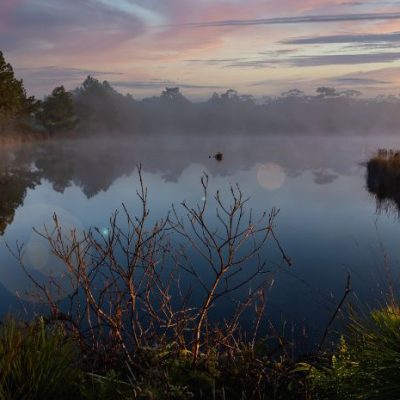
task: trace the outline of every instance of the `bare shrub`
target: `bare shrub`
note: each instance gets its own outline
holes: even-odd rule
[[[53,254],[62,261],[65,268],[63,279],[50,279],[43,283],[35,279],[23,262],[23,247],[19,247],[16,254],[26,274],[45,300],[49,310],[47,321],[57,321],[78,338],[86,353],[110,362],[122,353],[131,363],[141,349],[173,343],[178,351],[188,353],[194,362],[216,348],[228,352],[237,348],[241,329],[241,317],[248,311],[253,310],[254,326],[251,343],[255,342],[265,308],[266,291],[271,279],[263,253],[268,242],[275,244],[285,263],[290,265],[290,260],[285,254],[274,233],[274,224],[278,211],[274,209],[255,218],[252,211],[246,209],[248,200],[238,186],[230,188],[230,202],[224,202],[219,191],[213,197],[208,194],[208,177],[204,174],[201,180],[204,201],[192,207],[185,202],[173,207],[164,219],[151,222],[148,206],[148,193],[142,178],[142,168],[138,167],[140,185],[137,194],[142,208],[133,216],[125,206],[111,216],[107,236],[95,227],[79,235],[73,230],[66,237],[58,218],[54,215],[54,228],[35,232],[46,239]],[[232,311],[224,320],[213,318],[210,314],[229,304]],[[58,301],[52,293],[62,291],[68,285],[64,298]]]

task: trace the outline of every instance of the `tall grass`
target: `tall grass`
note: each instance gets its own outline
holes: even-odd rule
[[[80,381],[80,373],[76,365],[78,358],[77,348],[71,340],[67,339],[60,328],[47,328],[42,319],[36,323],[25,325],[17,322],[13,319],[9,319],[0,327],[0,400],[50,400],[55,399],[62,400],[73,399],[79,391]]]
[[[349,327],[348,335],[342,337],[339,346],[327,365],[310,368],[310,379],[316,398],[321,399],[337,399],[394,400],[400,399],[400,309],[389,305],[384,308],[372,311],[368,318],[353,317]]]

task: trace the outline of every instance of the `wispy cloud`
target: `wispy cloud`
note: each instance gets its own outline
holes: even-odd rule
[[[79,79],[83,79],[89,75],[94,76],[117,75],[121,75],[121,73],[116,72],[96,70],[75,68],[69,68],[54,66],[46,66],[38,68],[16,68],[15,70],[17,74],[21,74],[27,76],[31,79],[43,79],[47,80],[56,79],[61,81],[64,80]]]
[[[109,5],[93,1],[81,0],[71,0],[67,2],[62,0],[38,0],[29,2],[15,9],[12,15],[10,26],[10,32],[0,35],[0,48],[7,51],[37,52],[45,50],[47,54],[51,52],[58,52],[61,47],[64,54],[69,53],[102,51],[116,46],[116,43],[121,43],[140,36],[146,32],[147,27],[144,21],[137,16],[129,14]],[[0,26],[4,17],[0,14]]]
[[[72,68],[53,66],[43,66],[45,67],[37,68],[19,67],[15,68],[16,75],[24,80],[25,85],[29,91],[33,91],[36,95],[40,97],[48,95],[56,86],[64,85],[68,89],[73,89],[82,83],[87,76],[90,75],[100,79],[108,79],[122,74],[118,72],[114,72],[103,70],[76,68]]]
[[[242,62],[246,61],[246,58],[224,58],[226,59],[220,58],[222,59],[193,59],[185,60],[186,62],[191,63],[209,65],[217,65],[235,63]]]
[[[353,35],[355,34],[337,35],[305,37],[289,39],[285,40],[280,43],[285,44],[295,45],[306,44],[337,44],[360,43],[400,43],[400,32],[392,32],[394,33],[372,34],[361,34]]]
[[[166,86],[182,86],[188,96],[200,96],[207,92],[223,90],[232,86],[243,92],[250,91],[256,95],[272,90],[279,93],[302,81],[322,76],[327,80],[337,78],[337,69],[324,66],[346,64],[340,69],[343,74],[369,70],[377,65],[396,67],[400,63],[392,64],[400,52],[400,9],[399,0],[147,0],[0,0],[0,48],[15,67],[43,67],[17,70],[18,76],[23,78],[29,93],[41,96],[48,94],[55,86],[62,84],[73,89],[89,74],[98,78],[115,81],[122,92],[132,91],[136,96],[157,94]],[[382,91],[399,90],[400,80],[394,76],[386,77],[383,73],[362,78],[394,81],[393,86],[381,84]],[[269,83],[266,88],[246,84],[267,79],[277,83]],[[322,71],[307,68],[299,67],[320,66]],[[353,81],[354,86],[359,89],[364,83]],[[372,85],[378,87],[379,83],[365,82],[365,86]],[[112,74],[108,71],[120,71],[121,75]],[[308,42],[316,47],[305,48]],[[350,81],[336,84],[352,85]]]
[[[163,89],[166,87],[171,87],[176,86],[185,89],[204,89],[213,90],[222,89],[226,88],[222,86],[208,85],[199,85],[195,84],[183,83],[167,80],[164,80],[154,79],[156,80],[142,81],[110,81],[111,85],[118,88],[133,89]]]
[[[361,78],[337,78],[332,80],[333,83],[349,85],[358,85],[362,86],[369,85],[385,85],[393,83],[391,81],[387,81],[375,79]]]
[[[301,16],[283,17],[260,19],[244,19],[228,20],[212,21],[188,23],[182,24],[182,26],[191,27],[213,27],[236,26],[261,25],[293,24],[316,23],[345,22],[358,21],[395,20],[400,19],[400,13],[395,12],[393,13],[367,13],[347,14],[325,15],[309,15]]]
[[[286,62],[293,66],[305,67],[312,66],[337,65],[345,65],[383,63],[388,63],[400,60],[400,53],[388,52],[384,52],[380,53],[358,54],[334,54],[324,55],[308,56],[294,57]]]
[[[301,67],[308,67],[334,65],[346,65],[363,64],[386,63],[392,62],[400,60],[400,53],[396,52],[384,52],[380,53],[343,54],[312,55],[308,56],[294,56],[290,58],[274,59],[260,59],[250,60],[229,64],[228,67],[241,68],[256,68],[271,67],[279,65],[283,65]]]

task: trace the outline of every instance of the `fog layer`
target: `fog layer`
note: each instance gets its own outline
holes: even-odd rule
[[[121,133],[131,134],[156,133],[182,133],[189,134],[193,132],[217,134],[230,133],[262,134],[283,132],[298,133],[323,132],[327,133],[338,132],[357,132],[361,133],[376,132],[380,130],[397,130],[400,122],[400,97],[380,97],[366,100],[359,91],[349,90],[341,91],[328,87],[318,87],[314,95],[308,95],[296,89],[284,93],[278,97],[267,97],[256,99],[249,95],[241,95],[233,89],[220,94],[214,93],[210,99],[202,102],[191,102],[183,95],[178,87],[165,89],[158,97],[146,98],[142,100],[135,100],[133,96],[120,94],[107,82],[100,82],[89,76],[82,85],[71,93],[76,121],[74,130],[81,135],[102,134],[111,135]]]

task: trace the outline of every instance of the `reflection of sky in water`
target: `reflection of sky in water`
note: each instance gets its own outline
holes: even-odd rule
[[[331,294],[340,297],[344,288],[347,271],[352,273],[353,284],[360,298],[371,300],[378,291],[383,274],[381,253],[375,222],[394,269],[400,260],[398,242],[400,227],[395,215],[377,215],[375,202],[365,189],[365,169],[360,163],[377,148],[385,146],[378,139],[354,138],[349,140],[344,138],[324,139],[317,137],[304,142],[279,138],[265,139],[258,138],[227,144],[222,140],[215,144],[203,147],[196,146],[186,149],[189,154],[178,158],[184,148],[193,144],[180,142],[167,152],[165,147],[153,150],[145,160],[135,155],[135,162],[143,161],[144,180],[149,189],[149,206],[153,219],[163,216],[170,205],[185,200],[191,204],[203,201],[200,179],[203,170],[210,174],[210,194],[221,188],[221,194],[228,191],[229,185],[239,183],[244,194],[251,197],[250,204],[255,210],[268,210],[275,206],[280,209],[276,231],[282,245],[295,264],[288,270],[276,269],[275,283],[269,298],[269,316],[313,324],[329,318],[332,309]],[[137,174],[132,172],[134,165],[126,169],[128,175],[117,172],[109,186],[88,198],[76,182],[83,182],[82,176],[60,194],[47,179],[28,191],[23,206],[17,209],[13,221],[8,227],[0,245],[0,282],[9,292],[24,291],[26,282],[12,257],[4,247],[4,239],[12,246],[17,240],[28,244],[26,259],[37,273],[57,272],[58,264],[43,251],[43,243],[32,235],[32,226],[42,228],[44,220],[49,222],[54,211],[61,215],[60,220],[65,222],[65,226],[98,227],[103,235],[107,235],[108,219],[113,211],[120,209],[122,201],[132,211],[139,206],[135,193],[138,183]],[[207,158],[215,149],[224,151],[224,160],[221,164]],[[8,303],[12,301],[10,295],[1,288],[2,304],[1,312],[5,312]],[[277,261],[272,254],[267,253],[267,259],[271,262]],[[92,175],[101,174],[93,163]],[[397,142],[393,139],[384,139],[391,145]]]

